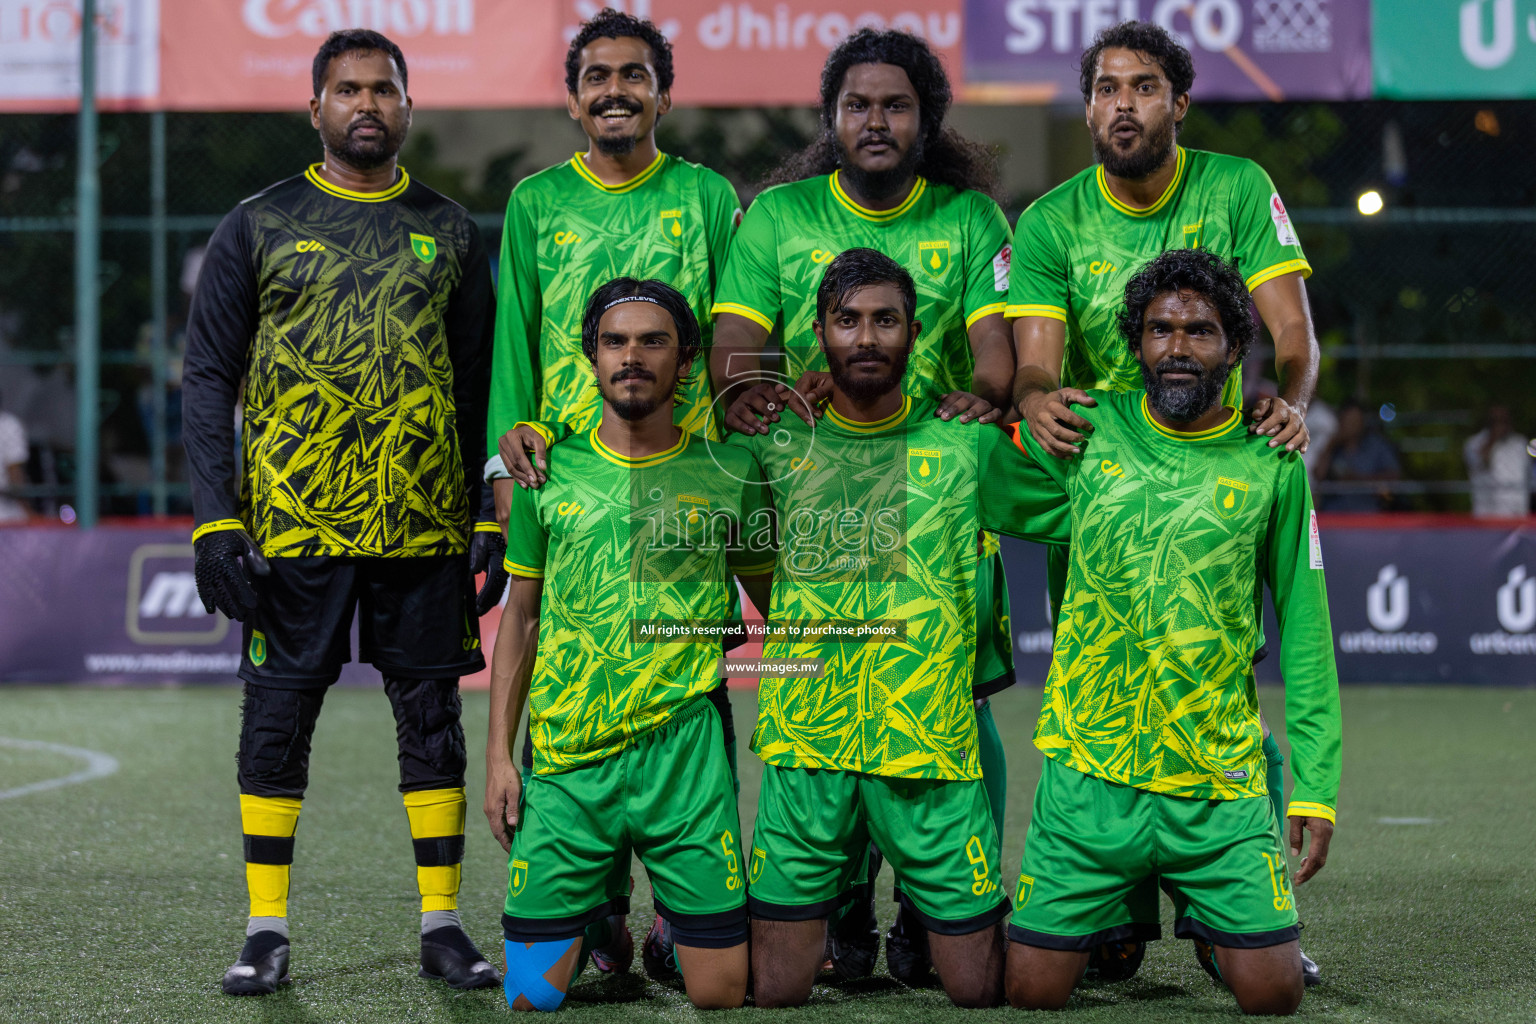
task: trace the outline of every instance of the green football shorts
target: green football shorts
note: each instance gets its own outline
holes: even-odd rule
[[[508,941],[541,942],[579,936],[587,925],[610,914],[627,912],[631,852],[639,857],[651,878],[656,912],[668,920],[679,944],[724,949],[746,941],[748,932],[736,797],[723,745],[720,719],[706,697],[698,697],[665,724],[603,760],[565,772],[531,776],[524,785],[520,822],[513,836],[502,928]]]
[[[873,840],[893,867],[922,925],[939,934],[967,934],[999,922],[1010,908],[1000,889],[998,833],[993,823],[985,789],[979,780],[902,779],[836,770],[787,768],[765,765],[749,866],[749,909],[752,917],[769,920],[801,921],[827,917],[866,868],[868,843]]]
[[[1174,899],[1177,937],[1196,938],[1228,948],[1261,948],[1295,940],[1299,932],[1286,859],[1268,799],[1200,800],[1155,793],[1111,782],[1075,770],[1046,757],[1036,794],[1009,929],[1010,940],[1047,949],[1086,951],[1104,942],[1160,938],[1158,884]]]
[[[976,645],[974,665],[973,697],[979,700],[1014,685],[1015,669],[1008,587],[1002,556],[1000,552],[977,562],[976,570]]]

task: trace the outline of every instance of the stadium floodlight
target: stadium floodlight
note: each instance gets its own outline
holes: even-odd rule
[[[1360,213],[1367,216],[1372,216],[1380,212],[1384,207],[1384,201],[1381,193],[1373,189],[1364,192],[1358,197],[1357,204]]]

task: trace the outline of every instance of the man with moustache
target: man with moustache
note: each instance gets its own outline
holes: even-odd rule
[[[329,35],[314,58],[311,119],[324,147],[324,160],[244,201],[223,220],[210,241],[190,314],[185,376],[188,460],[193,487],[195,574],[204,604],[244,623],[244,700],[237,765],[250,913],[244,947],[221,983],[229,995],[271,994],[286,977],[290,956],[287,901],[297,822],[307,784],[310,740],[326,692],[350,657],[348,630],[357,615],[362,659],[379,669],[396,718],[401,790],[409,821],[421,900],[420,973],[461,989],[495,985],[500,978],[463,931],[457,910],[464,837],[466,756],[457,679],[483,668],[467,551],[478,500],[493,308],[489,265],[476,225],[463,208],[412,179],[395,161],[412,120],[405,59],[396,44],[374,31],[350,30]],[[233,430],[237,400],[243,409],[243,458],[236,462]]]
[[[1316,387],[1319,357],[1303,281],[1311,272],[1284,205],[1265,171],[1250,160],[1180,147],[1176,140],[1188,107],[1195,72],[1189,52],[1165,30],[1148,22],[1125,22],[1101,33],[1082,56],[1080,82],[1096,163],[1033,203],[1018,219],[1007,310],[1019,362],[1013,397],[1030,433],[1048,453],[1073,458],[1087,422],[1070,407],[1092,404],[1082,389],[1128,390],[1140,386],[1138,366],[1116,331],[1115,318],[1127,282],[1136,268],[1167,249],[1196,248],[1222,255],[1236,266],[1274,343],[1281,394],[1256,402],[1248,430],[1266,437],[1279,454],[1307,450],[1308,435],[1302,420]],[[1107,979],[1130,977],[1140,962],[1141,947],[1117,945],[1096,956],[1092,970]],[[1268,787],[1277,821],[1283,821],[1283,754],[1265,729]],[[1065,548],[1051,547],[1047,561],[1052,607],[1059,606],[1067,563]],[[1227,379],[1223,399],[1229,407],[1242,405],[1241,372],[1237,368]],[[1308,985],[1321,980],[1316,965],[1307,959]]]
[[[596,289],[582,319],[582,347],[603,402],[598,423],[548,446],[548,483],[513,493],[505,566],[512,579],[493,658],[485,814],[510,858],[504,917],[508,1003],[515,1009],[556,1010],[588,951],[613,940],[591,930],[627,912],[631,853],[638,855],[651,878],[657,914],[666,918],[688,999],[700,1010],[741,1006],[749,975],[740,818],[719,719],[707,698],[717,681],[719,634],[730,620],[735,576],[766,606],[775,558],[767,490],[749,452],[686,431],[674,423],[674,403],[686,390],[702,338],[686,297],[661,282],[619,278]],[[530,710],[534,772],[523,782],[511,748],[525,704]],[[686,635],[651,631],[680,626]]]
[[[1014,364],[1004,312],[1011,250],[1007,221],[990,194],[996,186],[995,161],[985,148],[962,137],[945,122],[953,93],[942,64],[925,42],[905,32],[863,29],[829,53],[821,78],[821,135],[777,170],[744,218],[714,304],[716,331],[710,369],[718,391],[740,381],[750,389],[731,406],[726,426],[747,434],[767,432],[789,400],[790,388],[760,379],[760,354],[771,331],[782,331],[784,372],[814,408],[829,392],[826,360],[812,333],[822,272],[838,253],[860,246],[882,252],[909,271],[917,285],[916,319],[926,325],[913,350],[906,386],[913,396],[937,399],[954,392],[972,392],[1001,409],[1010,406]],[[981,729],[981,762],[995,822],[1002,827],[1007,763],[987,698],[1014,683],[1008,592],[996,537],[987,536],[981,547],[983,590],[978,605],[977,661],[972,670],[977,715]],[[878,950],[871,880],[833,930],[829,961],[845,979],[870,973]],[[894,977],[915,982],[928,971],[923,929],[902,909],[887,940],[887,961]]]
[[[1257,335],[1243,275],[1218,255],[1175,248],[1136,270],[1115,323],[1144,386],[1142,390],[1095,389],[1080,406],[1090,432],[1081,458],[1059,459],[1017,424],[1013,439],[1030,463],[1009,478],[1024,502],[1071,512],[1031,539],[1070,544],[1070,565],[1035,742],[1046,758],[1036,793],[1009,930],[1007,997],[1017,1008],[1060,1009],[1104,942],[1153,940],[1160,935],[1159,888],[1173,899],[1177,933],[1211,949],[1211,970],[1248,1014],[1291,1014],[1303,1000],[1304,982],[1298,923],[1284,846],[1300,857],[1305,832],[1312,836],[1294,883],[1304,884],[1325,865],[1333,833],[1341,767],[1340,704],[1319,537],[1304,464],[1296,453],[1276,459],[1265,435],[1245,430],[1241,413],[1221,400],[1224,386]],[[1296,782],[1284,827],[1278,829],[1266,795],[1264,740],[1251,664],[1261,643],[1260,600],[1267,585],[1279,620],[1287,722]]]

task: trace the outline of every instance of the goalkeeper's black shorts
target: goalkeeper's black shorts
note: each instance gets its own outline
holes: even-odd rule
[[[475,594],[465,555],[400,558],[334,557],[330,556],[271,558],[269,576],[256,578],[257,608],[244,624],[244,648],[239,676],[247,681],[274,688],[300,689],[325,688],[336,681],[343,665],[351,659],[350,632],[356,612],[360,660],[396,677],[428,679],[459,677],[485,668],[474,607]]]

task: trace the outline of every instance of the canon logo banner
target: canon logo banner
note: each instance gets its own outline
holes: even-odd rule
[[[241,15],[245,26],[258,35],[275,39],[297,34],[320,39],[334,31],[358,27],[373,29],[401,41],[425,34],[466,36],[474,31],[477,0],[243,0]]]

